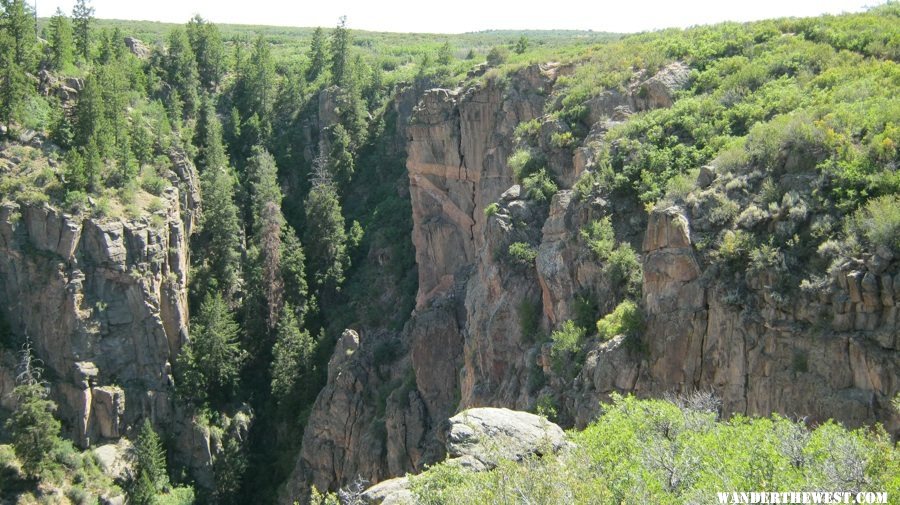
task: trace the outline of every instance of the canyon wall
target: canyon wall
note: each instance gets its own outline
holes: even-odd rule
[[[151,418],[158,426],[181,427],[177,432],[191,432],[190,421],[177,411],[173,399],[172,363],[188,337],[187,279],[189,260],[189,237],[199,218],[199,181],[194,167],[181,152],[173,151],[168,176],[173,184],[160,195],[161,209],[136,219],[71,215],[51,205],[5,203],[0,209],[0,305],[6,309],[3,315],[14,335],[27,336],[51,386],[51,396],[59,406],[57,413],[64,423],[64,431],[83,448],[124,436],[140,419]],[[14,375],[17,359],[14,349],[8,349],[0,367],[0,377]],[[13,408],[12,381],[0,380],[0,390],[5,408]],[[182,448],[188,453],[196,449],[189,443]]]
[[[777,271],[761,271],[749,276],[740,299],[733,297],[733,278],[696,249],[693,231],[713,232],[703,205],[661,207],[651,212],[594,188],[585,195],[568,189],[593,162],[592,142],[601,141],[608,129],[634,112],[672,105],[675,91],[686,84],[690,70],[678,62],[622,91],[605,93],[585,104],[593,126],[583,147],[567,152],[550,145],[549,136],[565,127],[543,113],[561,69],[553,65],[528,67],[505,78],[464,90],[435,89],[425,92],[409,119],[407,157],[419,283],[415,310],[402,333],[345,333],[329,366],[329,381],[313,409],[295,472],[281,496],[285,504],[302,497],[311,482],[319,489],[334,489],[361,478],[371,483],[418,470],[444,456],[435,441],[436,427],[453,413],[469,407],[490,406],[535,410],[538,400],[549,398],[557,407],[560,422],[582,427],[599,414],[599,404],[615,392],[651,396],[707,390],[721,398],[722,412],[767,415],[774,412],[820,422],[830,418],[855,426],[881,421],[893,434],[900,430],[900,419],[888,404],[900,388],[897,307],[900,302],[900,264],[892,258],[847,263],[831,275],[828,284],[786,299],[773,291]],[[609,216],[619,242],[633,244],[643,268],[641,303],[645,321],[641,336],[590,343],[582,366],[561,373],[552,367],[551,344],[539,338],[580,313],[578,304],[592,299],[599,314],[609,314],[623,297],[621,283],[592,254],[579,232],[592,221]],[[562,188],[547,205],[528,199],[505,162],[515,148],[515,126],[539,117],[541,144],[549,171]],[[533,265],[519,265],[505,256],[513,242],[531,243],[538,254]],[[705,170],[694,191],[723,191],[727,180]],[[382,354],[387,345],[393,350],[388,360]],[[528,308],[537,314],[529,324]]]

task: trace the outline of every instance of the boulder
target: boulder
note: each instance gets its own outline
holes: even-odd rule
[[[132,445],[127,439],[122,438],[116,443],[111,443],[97,446],[92,451],[102,471],[107,475],[116,480],[122,480],[127,479],[131,472],[133,463],[131,455]]]
[[[409,489],[409,479],[405,476],[384,481],[373,486],[364,491],[361,496],[362,502],[368,505],[411,505],[416,502],[412,493]]]
[[[518,461],[530,455],[539,455],[557,451],[567,445],[565,434],[559,426],[538,415],[501,408],[493,408],[485,407],[466,410],[449,419],[444,425],[441,435],[448,454],[451,458],[469,457],[474,458],[488,467],[493,467],[502,459]]]

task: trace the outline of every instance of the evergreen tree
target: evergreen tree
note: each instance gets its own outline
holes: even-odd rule
[[[292,306],[299,324],[303,325],[303,317],[310,308],[310,303],[305,271],[305,254],[302,245],[293,228],[286,224],[282,229],[281,246],[281,274],[284,285],[284,303]]]
[[[36,40],[33,14],[27,4],[22,0],[0,0],[0,64],[2,68],[0,72],[0,118],[7,128],[7,135],[12,136],[12,124],[21,120],[29,94],[32,92],[32,87],[28,80],[27,73],[32,70]]]
[[[157,496],[167,490],[169,483],[166,467],[165,452],[159,437],[153,428],[149,419],[145,419],[142,425],[133,449],[134,467],[134,474],[128,490],[129,502],[136,505],[152,505],[157,503]]]
[[[209,165],[207,161],[207,151],[212,150],[216,151],[213,155],[214,159],[213,166],[225,166],[228,164],[225,156],[221,135],[221,123],[217,124],[218,134],[213,137],[210,136],[210,123],[219,121],[216,112],[214,104],[206,93],[203,93],[200,102],[200,109],[194,131],[194,145],[198,147],[198,152],[195,161],[196,166],[202,171],[206,169]]]
[[[284,221],[281,211],[282,194],[277,179],[277,169],[274,158],[261,147],[256,146],[248,168],[251,178],[252,189],[251,202],[253,217],[253,242],[257,249],[262,278],[262,294],[266,304],[266,324],[269,331],[275,328],[281,308],[283,288],[283,279],[281,273],[281,240]]]
[[[0,29],[6,34],[3,51],[10,53],[10,61],[25,71],[32,71],[37,40],[34,14],[30,6],[23,0],[0,0]]]
[[[344,280],[344,273],[349,264],[345,223],[336,189],[327,167],[329,162],[326,156],[320,156],[315,162],[312,188],[305,201],[306,223],[304,238],[309,267],[308,271],[318,292],[337,289]]]
[[[328,41],[325,38],[324,32],[320,27],[316,27],[313,33],[308,54],[309,62],[309,66],[307,70],[307,80],[311,82],[315,81],[324,71],[328,62],[326,54],[327,50],[326,46]]]
[[[120,182],[124,184],[134,176],[136,172],[131,146],[130,131],[127,114],[129,85],[122,66],[114,64],[96,66],[94,73],[87,77],[75,109],[76,125],[74,145],[87,149],[92,145],[101,159],[114,159],[118,162]]]
[[[93,21],[94,9],[88,5],[90,0],[76,0],[72,15],[74,27],[74,37],[76,52],[86,61],[90,61],[90,47],[91,25]]]
[[[346,76],[349,46],[349,33],[346,27],[346,16],[342,16],[339,20],[339,22],[332,32],[330,45],[331,55],[331,64],[332,84],[340,86],[344,84]]]
[[[143,114],[139,112],[134,112],[132,119],[131,128],[130,132],[132,151],[138,166],[142,167],[152,161],[153,151],[154,147],[152,133],[149,128]]]
[[[74,142],[76,146],[86,147],[92,139],[96,142],[101,149],[106,153],[106,148],[111,142],[111,133],[106,119],[108,115],[106,104],[103,95],[102,83],[99,73],[89,75],[85,80],[83,88],[80,93],[75,109],[75,119],[76,125]]]
[[[304,383],[304,376],[309,373],[315,346],[314,341],[308,332],[300,329],[300,324],[291,305],[286,303],[282,309],[278,322],[276,341],[273,350],[273,359],[271,367],[271,391],[274,398],[282,404],[296,395],[300,386]]]
[[[15,454],[21,462],[24,471],[28,476],[37,477],[48,463],[51,457],[51,452],[59,442],[60,423],[52,416],[57,404],[47,399],[48,393],[46,385],[42,379],[42,370],[33,355],[30,342],[26,342],[21,353],[16,387],[13,392],[16,399],[16,407],[12,415],[6,422],[5,427],[10,437]]]
[[[224,54],[224,46],[220,31],[216,25],[208,22],[196,14],[189,22],[187,26],[187,35],[194,53],[201,86],[208,91],[214,91],[218,86],[225,71]]]
[[[0,32],[0,118],[7,129],[7,136],[13,137],[13,123],[20,121],[22,116],[27,98],[30,91],[30,85],[24,70],[13,61],[13,53],[2,47],[8,38],[5,33]]]
[[[49,40],[50,64],[54,70],[60,71],[67,68],[73,63],[74,51],[72,26],[70,21],[60,8],[57,8],[55,15],[51,19],[49,25]]]
[[[332,130],[329,170],[336,180],[341,186],[345,186],[350,180],[354,171],[354,161],[351,152],[351,139],[345,128],[341,124],[337,124]]]
[[[230,301],[237,292],[240,283],[241,235],[238,209],[234,201],[234,179],[230,172],[222,141],[221,124],[213,113],[207,117],[207,139],[201,147],[204,163],[201,179],[201,188],[204,199],[200,252],[197,256],[207,267],[209,278],[205,286],[201,286],[201,292],[205,292],[207,288],[219,291]]]
[[[451,63],[453,59],[452,49],[449,42],[445,42],[441,47],[438,52],[437,63],[441,65],[447,65]]]
[[[213,467],[215,482],[214,496],[218,504],[227,505],[243,503],[239,498],[239,492],[244,474],[247,468],[247,458],[242,449],[240,442],[233,436],[227,436],[224,440],[221,453],[217,455]]]
[[[190,341],[185,345],[179,358],[182,378],[181,391],[187,398],[203,403],[207,401],[218,404],[228,400],[238,386],[240,370],[247,355],[241,348],[238,340],[240,329],[223,298],[217,292],[206,296],[192,325]]]
[[[196,59],[189,40],[184,29],[177,27],[170,32],[168,40],[168,52],[163,63],[165,75],[165,81],[171,85],[177,92],[183,103],[183,113],[189,117],[193,117],[199,108],[199,79]]]
[[[244,107],[244,117],[251,118],[256,115],[259,125],[259,139],[268,139],[271,132],[271,124],[275,99],[276,74],[274,61],[271,54],[270,43],[260,35],[256,40],[250,60],[246,66],[245,83],[245,89],[249,90]]]
[[[522,54],[528,49],[529,43],[528,38],[523,34],[518,40],[514,49],[517,54]]]
[[[100,35],[100,49],[97,58],[97,62],[103,65],[108,65],[112,63],[121,64],[125,56],[127,49],[124,43],[124,37],[120,29],[117,26],[113,31],[103,30]]]

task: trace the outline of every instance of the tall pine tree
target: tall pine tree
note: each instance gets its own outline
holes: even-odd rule
[[[309,65],[307,69],[307,80],[311,82],[316,80],[325,70],[328,63],[327,50],[326,46],[328,41],[325,38],[324,32],[321,27],[316,27],[313,33],[308,54],[309,61]]]
[[[42,370],[33,354],[30,342],[26,342],[21,354],[17,379],[17,385],[13,392],[16,399],[16,408],[6,422],[5,427],[10,437],[14,451],[21,462],[23,471],[30,477],[36,477],[44,470],[51,456],[51,451],[59,442],[60,422],[53,417],[53,412],[56,408],[56,404],[48,399],[48,389],[41,376]]]
[[[277,169],[274,158],[259,145],[254,150],[254,156],[251,160],[248,169],[251,178],[252,190],[251,199],[253,219],[253,244],[257,251],[262,285],[262,294],[266,307],[266,326],[270,331],[275,328],[281,308],[283,288],[283,278],[281,274],[281,241],[284,219],[281,213],[282,194],[278,184]]]
[[[308,331],[302,330],[293,308],[290,304],[284,304],[278,321],[276,341],[273,350],[273,359],[271,367],[271,391],[274,398],[282,405],[289,403],[294,404],[300,403],[311,395],[303,395],[302,387],[311,371],[313,354],[315,350],[315,343]]]
[[[168,40],[168,52],[163,63],[165,74],[165,81],[171,85],[178,94],[183,103],[183,113],[188,117],[193,117],[200,107],[199,92],[199,80],[196,60],[189,40],[184,29],[180,27],[176,27],[170,32]]]
[[[348,62],[348,54],[350,42],[348,29],[346,27],[346,16],[342,16],[339,20],[338,25],[332,30],[330,47],[331,55],[331,62],[332,84],[339,86],[343,85],[346,77]]]
[[[217,88],[224,74],[225,69],[224,54],[224,47],[220,31],[216,25],[208,22],[196,14],[189,22],[187,26],[187,35],[195,56],[200,84],[207,91],[212,92]]]
[[[241,228],[237,207],[234,200],[234,178],[229,167],[222,140],[222,129],[221,124],[211,107],[206,108],[206,139],[200,147],[203,160],[201,178],[201,188],[204,202],[201,234],[198,238],[200,246],[195,257],[201,264],[205,274],[197,277],[205,278],[198,290],[201,294],[211,290],[221,292],[230,305],[240,286],[241,234]]]
[[[178,359],[181,378],[180,390],[187,400],[203,403],[210,402],[214,405],[220,405],[230,399],[238,386],[240,372],[247,355],[241,348],[239,341],[240,328],[222,297],[217,292],[206,296],[197,315],[193,320],[190,332],[191,339],[184,347]]]
[[[65,15],[60,8],[57,8],[55,15],[51,19],[49,25],[49,40],[50,62],[52,68],[58,71],[62,71],[72,65],[74,56],[73,34],[71,22]]]
[[[318,294],[338,290],[344,279],[344,274],[349,265],[349,258],[347,248],[347,236],[344,219],[336,187],[328,168],[329,163],[327,155],[320,155],[315,162],[311,189],[305,201],[306,226],[304,240],[308,262],[308,271]]]
[[[93,22],[94,8],[89,6],[89,0],[76,0],[72,15],[74,27],[74,38],[76,51],[78,55],[82,57],[85,62],[90,61],[91,33],[91,26]]]
[[[34,14],[30,6],[23,0],[0,0],[0,27],[6,36],[4,51],[10,51],[10,60],[26,72],[33,71],[35,51],[37,39],[34,21]]]
[[[153,428],[150,420],[145,418],[132,451],[134,463],[134,473],[128,489],[129,502],[138,505],[152,505],[156,503],[157,496],[166,491],[169,486],[169,480],[166,468],[166,455],[159,437]]]

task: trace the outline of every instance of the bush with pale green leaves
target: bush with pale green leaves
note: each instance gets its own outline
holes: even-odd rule
[[[602,406],[602,415],[582,432],[570,432],[569,437],[575,448],[560,453],[529,457],[520,462],[504,461],[491,471],[475,473],[451,463],[441,463],[410,479],[415,502],[428,505],[485,505],[499,503],[538,503],[546,505],[644,503],[667,504],[716,503],[718,492],[745,491],[783,492],[805,490],[837,490],[859,492],[886,492],[890,497],[900,495],[900,450],[882,428],[850,430],[830,421],[812,429],[800,422],[774,415],[768,418],[754,418],[738,415],[726,420],[719,419],[715,402],[692,401],[692,397],[668,400],[642,400],[614,395],[611,403]]]

